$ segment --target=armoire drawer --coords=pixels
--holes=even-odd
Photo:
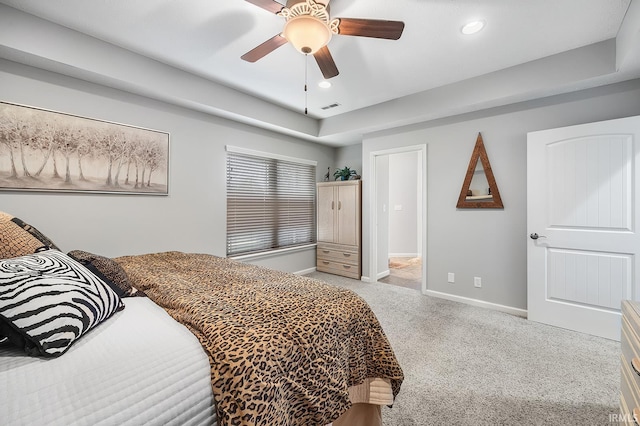
[[[621,353],[621,373],[620,396],[620,406],[622,417],[622,423],[627,424],[634,424],[633,420],[635,416],[639,416],[638,421],[640,421],[640,305],[636,302],[622,301]]]
[[[319,244],[317,248],[317,256],[318,260],[322,259],[325,260],[337,261],[337,262],[355,265],[358,265],[360,260],[358,252],[354,250],[347,250],[340,248],[331,247],[325,246]]]
[[[321,272],[325,272],[339,275],[347,277],[356,279],[360,279],[360,270],[359,265],[348,264],[331,260],[323,259],[318,258],[317,263],[316,269]]]
[[[623,317],[622,320],[621,345],[622,355],[626,362],[631,368],[631,364],[633,361],[636,367],[640,372],[640,339],[628,321],[627,317]],[[637,375],[639,383],[640,383],[640,375]]]
[[[626,424],[633,424],[634,414],[640,413],[640,399],[639,401],[640,389],[638,386],[637,375],[626,361],[623,356],[621,360],[622,368],[622,377],[620,389],[620,405],[621,413]],[[628,422],[627,420],[632,420]]]

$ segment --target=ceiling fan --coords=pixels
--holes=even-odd
[[[313,55],[325,79],[329,79],[338,75],[339,71],[327,46],[333,34],[398,40],[404,30],[404,22],[396,21],[350,18],[340,18],[330,19],[329,12],[329,0],[287,0],[286,7],[274,0],[246,0],[246,1],[286,19],[285,25],[282,33],[278,34],[246,53],[240,58],[249,62],[255,62],[289,41],[300,53]]]

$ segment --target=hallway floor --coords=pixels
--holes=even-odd
[[[421,283],[422,263],[420,258],[393,257],[389,259],[389,267],[390,275],[377,281],[384,283],[400,286],[420,291],[421,289]]]

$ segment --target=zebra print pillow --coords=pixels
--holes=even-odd
[[[85,267],[65,254],[56,250],[48,250],[33,254],[9,259],[0,260],[0,335],[4,334],[15,344],[20,345],[26,353],[33,356],[56,357],[61,355],[77,340],[91,329],[108,318],[122,306],[122,301],[108,285]]]

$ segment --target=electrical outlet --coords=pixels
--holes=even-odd
[[[448,272],[448,283],[454,283],[455,281],[455,274],[450,272],[449,274]]]
[[[482,286],[482,282],[481,277],[474,277],[474,287],[479,288],[483,287]]]

